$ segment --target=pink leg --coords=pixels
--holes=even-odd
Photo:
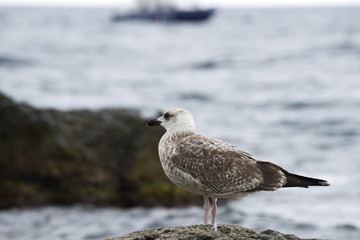
[[[211,224],[213,224],[215,226],[217,211],[217,198],[212,197],[212,201],[213,207],[211,213],[212,215],[212,219]]]
[[[205,196],[204,194],[204,205],[205,213],[204,220],[204,224],[208,224],[208,215],[210,207],[210,204],[208,196]]]

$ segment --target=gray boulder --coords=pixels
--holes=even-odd
[[[147,229],[134,232],[123,236],[107,239],[108,240],[173,240],[177,239],[186,240],[191,240],[195,239],[202,240],[238,239],[249,240],[299,240],[300,238],[294,235],[290,234],[285,234],[269,229],[259,233],[253,230],[236,225],[223,224],[219,224],[215,232],[212,225],[194,225],[188,226],[166,227],[162,227],[151,229]]]

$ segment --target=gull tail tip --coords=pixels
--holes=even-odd
[[[286,174],[287,178],[287,183],[282,187],[302,187],[307,188],[311,186],[330,186],[330,182],[329,184],[326,180],[313,178],[302,176],[290,173],[288,173]]]

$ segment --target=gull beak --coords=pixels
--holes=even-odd
[[[156,119],[153,119],[148,121],[146,126],[148,127],[151,126],[156,126],[161,124],[161,121],[160,121]]]

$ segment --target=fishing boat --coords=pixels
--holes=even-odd
[[[111,19],[114,21],[139,20],[162,21],[172,22],[173,21],[179,21],[198,22],[206,20],[210,18],[214,14],[215,10],[214,8],[200,9],[201,8],[185,9],[180,9],[175,6],[167,1],[146,1],[142,0],[138,2],[138,8],[135,10],[127,13],[121,14],[117,14],[113,15]]]

